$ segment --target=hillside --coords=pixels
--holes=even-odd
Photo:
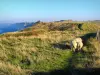
[[[36,22],[35,25],[25,29],[17,32],[13,32],[5,33],[0,35],[0,75],[74,75],[72,74],[79,75],[84,75],[93,73],[97,71],[96,69],[100,68],[100,54],[99,56],[100,50],[100,44],[95,38],[97,30],[100,29],[100,25],[95,24],[97,23],[87,22],[76,22],[64,21],[61,21],[57,22]],[[72,39],[77,37],[82,37],[83,41],[84,39],[84,44],[83,48],[82,48],[84,52],[75,52],[71,51],[69,44]]]

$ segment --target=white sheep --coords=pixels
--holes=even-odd
[[[81,38],[77,38],[73,40],[72,40],[70,44],[72,50],[75,51],[77,48],[77,50],[81,50],[81,49],[83,46],[82,39]]]

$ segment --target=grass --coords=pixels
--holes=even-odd
[[[35,75],[35,73],[44,72],[49,72],[57,70],[62,70],[66,71],[70,69],[70,72],[74,73],[74,69],[85,68],[99,68],[100,62],[100,60],[93,57],[100,57],[99,54],[100,51],[99,50],[100,44],[95,38],[94,34],[91,33],[96,33],[96,28],[98,28],[100,27],[90,23],[88,27],[87,23],[74,23],[59,22],[55,22],[53,23],[38,23],[35,26],[31,27],[19,32],[16,32],[8,33],[0,35],[0,75]],[[71,49],[66,46],[68,45],[69,47],[70,40],[77,37],[84,37],[86,40],[83,49],[85,51],[84,53],[80,52],[75,53],[70,50]],[[51,24],[54,25],[54,29],[56,26],[58,29],[55,30],[50,29],[49,27]],[[68,26],[70,27],[74,24],[75,26],[75,28],[67,28]],[[64,29],[60,30],[59,29],[64,27]],[[89,27],[90,25],[91,27],[91,28]],[[91,64],[92,63],[94,64]]]
[[[22,74],[24,70],[24,72],[27,72],[27,69],[34,72],[43,71],[49,71],[55,69],[53,70],[57,69],[61,69],[64,68],[65,65],[68,66],[68,63],[66,63],[70,57],[71,56],[71,52],[66,50],[64,51],[63,51],[60,49],[56,49],[51,46],[51,42],[47,40],[42,40],[38,38],[25,38],[27,39],[23,38],[25,39],[21,38],[17,38],[14,37],[10,38],[2,38],[0,41],[0,49],[1,53],[0,58],[1,61],[6,62],[13,66],[13,67],[16,66],[20,67],[23,71],[22,70]],[[12,74],[12,75],[17,73],[15,72],[13,73]],[[1,66],[0,71],[2,68]],[[12,67],[11,70],[13,70]],[[5,70],[4,71],[5,73]]]
[[[89,22],[91,23],[85,23],[81,26],[81,30],[82,28],[83,30],[92,32],[93,31],[97,31],[99,28],[100,30],[100,26],[98,25],[95,24],[97,23],[93,23]]]

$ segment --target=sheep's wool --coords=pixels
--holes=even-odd
[[[71,44],[71,48],[77,49],[80,50],[83,46],[82,39],[80,38],[74,38],[76,39],[72,40],[70,46]]]

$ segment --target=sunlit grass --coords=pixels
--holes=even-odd
[[[62,69],[63,70],[67,70],[69,67],[70,69],[74,68],[78,69],[79,68],[87,68],[91,67],[91,68],[95,67],[99,67],[100,62],[99,58],[98,60],[94,59],[95,56],[100,58],[99,54],[100,44],[92,35],[86,35],[92,33],[96,33],[96,28],[100,28],[99,27],[91,24],[92,25],[91,28],[87,24],[83,24],[81,29],[77,26],[80,25],[76,23],[76,29],[74,30],[66,29],[62,31],[60,30],[49,30],[47,26],[48,26],[52,23],[41,23],[36,26],[19,32],[15,32],[7,33],[0,35],[0,74],[9,75],[30,75],[31,73],[38,72],[48,72],[54,70],[58,70]],[[67,44],[68,46],[73,38],[80,37],[84,35],[87,40],[85,44],[82,49],[86,52],[84,53],[80,52],[76,53],[72,52],[70,48],[67,48]],[[54,23],[56,27],[57,26],[61,26],[61,25],[60,21],[59,23]],[[41,26],[43,24],[44,24],[42,27],[41,29]],[[89,63],[93,63],[92,65]],[[32,29],[33,28],[35,29]],[[63,48],[64,47],[66,48]],[[92,52],[94,53],[91,53]],[[87,64],[88,63],[90,64]]]

